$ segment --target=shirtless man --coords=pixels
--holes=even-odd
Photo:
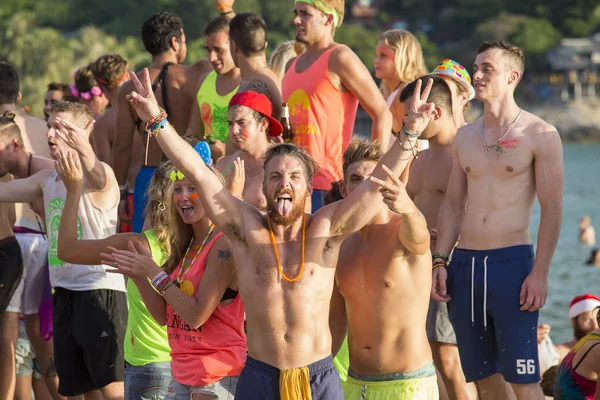
[[[437,226],[439,230],[435,252],[432,289],[433,299],[448,302],[449,315],[456,334],[462,367],[468,382],[477,381],[483,399],[509,397],[501,377],[510,383],[519,399],[542,399],[536,336],[539,310],[546,302],[548,271],[560,232],[564,173],[560,136],[554,127],[520,108],[514,101],[514,91],[523,73],[524,57],[521,49],[505,42],[483,42],[476,57],[473,74],[476,97],[484,102],[484,116],[474,123],[465,126],[458,131],[452,150],[453,166],[445,198],[440,209]],[[535,261],[529,230],[530,217],[536,194],[542,208]],[[447,270],[444,264],[460,236],[460,240]]]
[[[417,207],[424,215],[431,233],[431,249],[435,250],[436,240],[436,226],[440,207],[444,199],[452,165],[452,146],[457,130],[455,123],[457,117],[453,114],[456,103],[460,104],[462,98],[457,88],[461,83],[451,83],[447,81],[457,79],[452,77],[444,78],[438,74],[432,74],[434,83],[428,100],[436,105],[434,116],[420,138],[428,141],[429,147],[420,153],[419,157],[411,163],[407,190]],[[440,386],[442,399],[477,399],[477,391],[474,384],[467,384],[461,368],[455,333],[449,320],[446,303],[431,299],[427,317],[427,333],[436,367],[444,384]],[[417,81],[405,86],[400,95],[400,102],[410,104]],[[462,106],[456,110],[464,121]],[[453,94],[451,86],[456,86]]]
[[[230,155],[223,158],[217,162],[217,169],[225,175],[231,174],[234,167],[234,161],[239,158],[243,163],[245,174],[245,183],[242,196],[244,201],[252,205],[262,212],[267,212],[267,201],[262,190],[264,157],[268,147],[268,136],[279,136],[283,129],[278,121],[271,116],[271,103],[265,94],[249,91],[247,92],[238,92],[230,101],[228,113],[229,134],[237,151]]]
[[[358,102],[368,112],[372,119],[372,140],[377,140],[381,143],[388,143],[391,130],[387,128],[392,122],[392,116],[382,95],[367,69],[356,55],[349,47],[334,42],[334,30],[342,24],[344,13],[344,0],[321,0],[317,2],[310,0],[296,0],[295,8],[296,41],[306,45],[306,51],[288,63],[283,81],[283,98],[288,104],[290,112],[290,120],[294,135],[293,142],[305,148],[320,167],[313,181],[312,208],[313,212],[323,206],[323,196],[331,188],[331,183],[342,179],[341,161],[343,153],[350,141],[354,131],[354,123]]]
[[[49,118],[52,106],[56,103],[62,101],[67,101],[76,102],[79,100],[72,95],[68,84],[64,83],[59,83],[53,82],[47,85],[47,91],[44,100],[44,109],[43,107],[44,120],[47,122]]]
[[[45,216],[43,197],[40,197],[28,203],[39,222],[38,229],[34,230],[16,226],[17,238],[23,250],[24,271],[22,279],[6,311],[13,313],[15,321],[19,314],[23,314],[27,335],[34,348],[40,371],[53,398],[56,399],[61,397],[58,393],[58,378],[54,364],[53,339],[43,340],[40,329],[39,306],[47,279],[46,275],[48,255],[48,245],[42,226]],[[33,154],[23,145],[23,138],[17,125],[7,116],[0,118],[0,129],[3,133],[0,137],[0,156],[2,163],[0,170],[0,177],[10,173],[15,179],[24,179],[41,171],[54,169],[54,160]]]
[[[363,140],[353,139],[344,155],[344,180],[341,185],[341,193],[347,198],[363,182],[370,179],[381,186],[385,204],[379,202],[377,213],[363,228],[349,237],[341,246],[336,273],[336,281],[338,289],[334,289],[334,296],[343,296],[343,300],[331,302],[340,306],[337,310],[331,309],[331,314],[337,316],[332,327],[334,355],[344,339],[347,323],[350,361],[347,380],[343,386],[346,400],[394,398],[398,400],[436,399],[438,395],[437,378],[425,329],[425,324],[430,294],[430,265],[429,234],[425,219],[408,196],[403,184],[388,170],[389,179],[387,183],[370,176],[383,155],[378,144],[370,144]]]
[[[571,351],[578,341],[595,330],[599,329],[597,322],[597,307],[600,307],[600,298],[597,296],[586,293],[586,294],[575,297],[570,304],[569,309],[569,316],[573,330],[573,339],[567,342],[557,345],[556,348],[558,350],[561,360]]]
[[[48,385],[50,392],[56,394],[57,381],[52,359],[53,357],[52,342],[44,341],[40,335],[38,310],[41,291],[44,280],[43,272],[46,264],[40,264],[40,260],[47,258],[47,245],[43,227],[43,203],[31,204],[18,202],[14,204],[15,217],[14,232],[23,253],[23,273],[20,277],[20,281],[6,309],[6,315],[10,320],[2,324],[3,329],[9,330],[16,340],[18,333],[18,315],[23,312],[28,336],[39,358],[42,374]],[[14,67],[7,63],[0,62],[0,81],[4,83],[0,93],[0,116],[6,112],[12,113],[4,127],[7,131],[2,144],[4,148],[2,159],[1,177],[11,172],[17,178],[24,177],[13,169],[13,153],[17,151],[28,160],[32,159],[30,175],[35,170],[54,166],[47,164],[38,166],[33,160],[41,160],[48,159],[50,154],[48,147],[46,134],[47,130],[46,124],[43,120],[25,115],[21,116],[17,112],[17,106],[21,99],[19,76]],[[15,138],[14,133],[18,132],[18,144],[15,148],[11,142]],[[19,171],[27,175],[29,171]],[[32,206],[39,216],[32,210]]]
[[[239,91],[253,91],[265,94],[273,104],[273,118],[279,121],[281,117],[282,98],[279,80],[273,71],[268,67],[265,51],[267,47],[267,29],[265,21],[254,13],[242,13],[235,16],[230,22],[230,50],[235,64],[240,70],[242,79],[240,85]]]
[[[187,53],[186,38],[181,20],[168,12],[161,12],[146,20],[142,28],[142,40],[146,49],[152,56],[152,63],[149,69],[159,103],[167,112],[178,132],[185,132],[189,118],[189,105],[194,101],[195,95],[194,84],[198,79],[204,68],[199,64],[193,67],[183,65]],[[135,132],[140,132],[144,150],[147,154],[144,158],[144,163],[137,175],[134,196],[134,213],[131,230],[138,233],[142,231],[144,220],[144,212],[147,200],[146,193],[153,172],[163,159],[162,151],[155,140],[148,139],[145,128],[124,97],[135,88],[131,82],[125,82],[121,87],[117,99],[117,114],[118,132],[112,151],[115,172],[122,194],[126,194],[128,174],[130,168]]]
[[[106,54],[97,59],[92,65],[92,72],[97,81],[100,88],[111,105],[116,103],[119,89],[124,82],[129,78],[127,62],[118,54]],[[115,141],[117,134],[117,107],[109,107],[96,121],[92,135],[92,142],[98,159],[110,165],[113,165],[111,149]]]
[[[210,145],[212,158],[216,162],[226,154],[226,144],[228,140],[227,111],[229,103],[234,94],[238,91],[241,80],[241,72],[235,65],[230,51],[229,24],[230,20],[228,15],[222,15],[208,23],[204,31],[205,45],[213,71],[206,74],[198,81],[196,92],[190,113],[190,119],[187,128],[187,135],[196,136],[206,138]]]
[[[240,292],[244,301],[248,324],[248,360],[239,380],[236,396],[237,400],[286,397],[292,399],[306,398],[310,391],[314,400],[325,399],[343,399],[339,377],[331,362],[331,336],[328,327],[329,307],[339,249],[344,239],[361,228],[374,217],[382,201],[378,185],[371,181],[366,181],[344,200],[331,204],[313,215],[304,213],[304,204],[312,189],[312,175],[315,169],[314,161],[297,145],[281,144],[269,148],[265,157],[263,191],[267,200],[268,215],[263,214],[252,206],[231,196],[215,176],[210,172],[193,149],[163,119],[154,129],[161,131],[156,138],[175,166],[194,182],[205,210],[217,227],[232,239]],[[417,98],[410,108],[406,133],[400,136],[400,144],[394,147],[382,158],[381,163],[389,166],[394,174],[399,174],[411,155],[411,148],[427,123],[433,106]],[[139,93],[132,92],[129,98],[140,116],[147,122],[159,119],[159,109],[150,88],[150,78],[146,72],[143,84],[132,74]],[[372,176],[388,181],[384,171],[378,164]],[[391,130],[391,121],[387,122],[386,130]]]
[[[50,280],[54,289],[53,300],[53,319],[56,371],[60,379],[58,391],[62,396],[96,395],[112,400],[122,398],[124,364],[122,347],[127,309],[124,279],[106,273],[102,265],[88,266],[65,263],[56,256],[57,237],[61,212],[66,194],[65,188],[54,170],[42,170],[30,176],[7,183],[0,184],[0,202],[32,202],[42,197],[46,214],[49,248]],[[111,169],[97,159],[89,142],[93,116],[87,107],[79,103],[61,102],[54,105],[48,124],[47,143],[53,158],[58,158],[59,153],[68,154],[81,162],[85,188],[78,214],[79,235],[84,238],[101,238],[115,233],[116,210],[118,203],[118,186]],[[16,169],[22,170],[22,157],[18,157]],[[102,337],[103,341],[88,341],[92,337]]]

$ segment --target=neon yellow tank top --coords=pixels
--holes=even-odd
[[[218,74],[214,71],[207,75],[198,92],[197,98],[206,137],[211,137],[214,139],[219,140],[225,143],[228,135],[227,113],[230,100],[238,90],[238,85],[234,90],[223,96],[219,95],[216,88],[216,81]]]
[[[124,357],[127,362],[135,366],[143,366],[150,363],[163,362],[168,362],[171,360],[167,334],[167,328],[158,324],[150,314],[135,283],[130,279],[127,280],[127,296],[129,308],[128,319],[124,347]],[[167,256],[159,244],[158,239],[154,231],[150,230],[144,232],[150,247],[152,256],[157,265],[162,266],[166,260]]]

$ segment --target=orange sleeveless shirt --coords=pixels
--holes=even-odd
[[[313,178],[313,188],[319,190],[330,190],[332,182],[342,179],[342,171],[343,153],[348,146],[352,136],[357,109],[358,101],[352,93],[340,91],[331,83],[328,70],[331,54],[339,45],[334,45],[323,53],[315,62],[302,73],[296,72],[297,58],[292,64],[283,78],[283,98],[288,103],[290,114],[290,120],[294,136],[293,142],[306,149],[311,156],[318,164],[319,168]]]

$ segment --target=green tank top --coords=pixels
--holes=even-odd
[[[134,282],[130,279],[127,280],[127,296],[129,308],[128,319],[124,347],[124,357],[127,362],[135,366],[143,366],[150,363],[163,362],[170,362],[170,349],[167,336],[167,328],[158,324],[151,315],[145,305],[138,289]],[[161,247],[154,231],[149,230],[144,232],[150,247],[152,256],[157,265],[162,266],[166,260],[167,256]]]
[[[234,90],[223,96],[219,95],[216,88],[216,81],[218,74],[214,71],[207,75],[198,92],[197,98],[205,134],[206,137],[211,137],[224,143],[226,142],[229,128],[227,122],[227,115],[229,103],[231,99],[240,87],[238,85]]]

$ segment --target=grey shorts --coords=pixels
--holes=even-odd
[[[426,321],[426,329],[428,340],[431,342],[437,342],[456,345],[457,343],[455,332],[451,324],[449,319],[447,303],[443,302],[438,302],[432,299],[431,298]]]
[[[28,339],[25,330],[24,321],[19,321],[19,336],[17,341],[15,350],[16,366],[16,376],[33,376],[34,379],[43,379],[43,378],[39,369],[33,347],[31,343]]]
[[[207,396],[213,396],[214,399],[223,400],[233,400],[235,397],[235,392],[239,376],[228,376],[230,377],[225,377],[218,381],[204,386],[192,386],[181,384],[173,379],[169,385],[166,400],[191,400],[194,393],[195,394],[201,394]]]

